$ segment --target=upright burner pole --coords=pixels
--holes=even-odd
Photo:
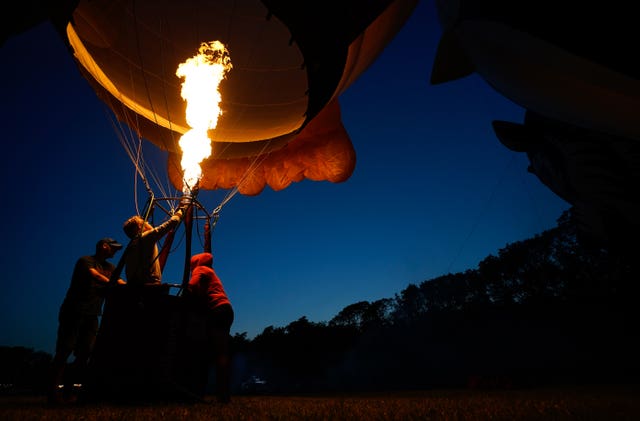
[[[204,252],[212,253],[211,242],[211,227],[210,220],[208,217],[207,219],[204,226]]]
[[[193,202],[198,192],[197,187],[191,190],[191,194],[185,194],[182,198],[180,204],[184,212],[183,219],[185,231],[185,256],[182,286],[183,291],[187,288],[190,276],[191,245],[192,239],[193,218],[194,210]]]

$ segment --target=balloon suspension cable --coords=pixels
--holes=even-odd
[[[136,171],[138,175],[142,181],[149,196],[153,198],[154,194],[149,182],[140,164],[142,139],[140,139],[137,153],[137,157],[135,160],[132,158]]]
[[[217,223],[220,216],[220,212],[222,208],[222,205],[220,205],[214,209],[210,215],[207,215],[208,218],[205,227],[205,235],[206,235],[205,239],[208,239],[209,243],[205,245],[205,251],[211,253],[212,248],[211,247],[211,239],[212,233]],[[213,222],[211,223],[211,219]]]
[[[173,228],[165,237],[161,250],[159,252],[152,261],[151,264],[152,266],[157,260],[159,263],[161,272],[163,271],[175,236],[176,228]],[[144,217],[144,222],[147,223],[150,216],[154,211],[156,206],[162,209],[167,215],[171,215],[172,211],[166,209],[161,205],[159,200],[156,200],[152,192],[148,203]],[[141,235],[144,229],[143,227],[139,235]]]
[[[154,195],[152,189],[143,169],[142,150],[142,143],[143,139],[138,132],[137,138],[138,140],[134,150],[133,140],[129,142],[124,134],[124,128],[116,126],[115,120],[112,117],[110,120],[113,128],[117,135],[121,144],[134,166],[137,174],[140,178],[145,187],[146,190],[150,196]],[[132,127],[130,123],[128,127]],[[138,125],[134,125],[135,128]]]
[[[145,206],[143,214],[144,214],[143,218],[145,222],[148,222],[149,218],[152,213],[155,206],[155,197],[152,191],[150,189],[149,191],[149,197]],[[142,234],[144,227],[141,227],[138,236]]]
[[[144,175],[141,175],[142,180],[144,185],[147,192],[150,196],[154,196],[153,190],[152,190],[150,185],[148,182],[148,181]]]
[[[219,214],[222,209],[223,204],[220,204],[214,209],[210,215],[211,218],[215,218],[214,219],[216,222],[219,217]]]
[[[204,227],[204,252],[211,253],[212,253],[211,240],[211,227],[210,218],[207,217]]]

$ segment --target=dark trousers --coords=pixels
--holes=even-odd
[[[212,364],[215,369],[215,392],[217,399],[221,402],[230,402],[231,374],[232,376],[231,367],[232,365],[230,347],[230,331],[234,318],[234,314],[232,306],[228,304],[224,304],[209,310],[207,317],[207,334],[209,353],[212,359]]]

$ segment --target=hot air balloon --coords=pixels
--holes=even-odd
[[[637,196],[640,184],[640,143],[632,139],[614,136],[581,128],[527,111],[523,124],[495,120],[492,125],[500,142],[513,151],[526,153],[530,162],[528,170],[552,191],[572,205],[579,224],[579,234],[589,243],[604,244],[611,250],[625,254],[637,249],[627,239],[637,237],[640,233],[640,201]]]
[[[185,275],[178,289],[187,283],[192,228],[201,213],[215,224],[217,213],[204,209],[196,196],[200,190],[233,189],[244,195],[257,195],[267,186],[277,191],[303,179],[334,182],[346,181],[355,169],[355,152],[341,119],[339,97],[374,61],[411,15],[419,0],[374,0],[334,1],[310,3],[279,0],[204,1],[130,0],[83,0],[62,2],[64,10],[56,10],[56,2],[43,0],[48,13],[57,28],[85,79],[118,120],[133,131],[136,138],[168,152],[167,171],[175,188],[185,192],[180,140],[192,127],[182,93],[183,81],[176,71],[205,44],[218,41],[225,46],[233,66],[219,84],[221,113],[214,128],[207,129],[212,143],[211,156],[202,162],[202,176],[186,196],[156,198],[150,189],[150,200],[141,215],[150,220],[155,209],[171,214],[173,206],[166,206],[162,200],[185,203]],[[204,394],[201,362],[205,350],[201,319],[179,294],[170,295],[164,285],[134,292],[114,286],[106,299],[86,390],[88,399],[200,399]],[[168,236],[161,250],[168,251],[171,244]]]
[[[494,122],[494,128],[500,141],[514,151],[527,152],[531,163],[530,169],[548,187],[559,196],[574,206],[581,216],[585,235],[614,246],[631,231],[639,232],[637,191],[640,183],[638,177],[640,130],[640,67],[633,57],[639,33],[632,5],[621,2],[606,5],[591,3],[539,1],[533,2],[479,1],[465,0],[455,1],[438,0],[436,4],[443,30],[431,75],[431,84],[450,82],[475,72],[499,93],[527,110],[525,123]]]
[[[517,104],[540,115],[588,129],[634,139],[640,139],[640,125],[637,120],[640,107],[640,67],[633,58],[639,33],[631,6],[620,1],[605,7],[601,4],[578,2],[555,2],[551,1],[511,2],[496,0],[484,2],[438,0],[436,4],[443,31],[431,75],[432,84],[445,83],[475,72],[497,91]]]
[[[418,0],[391,0],[305,3],[277,0],[210,1],[104,0],[79,0],[65,25],[58,26],[81,72],[99,97],[120,121],[133,130],[138,139],[150,142],[168,153],[167,172],[174,187],[183,191],[186,184],[181,161],[184,155],[180,145],[181,138],[192,129],[183,92],[183,81],[176,71],[206,43],[222,43],[233,65],[219,85],[220,110],[215,127],[208,127],[207,133],[211,143],[211,155],[200,164],[202,171],[195,190],[187,192],[194,212],[201,207],[195,196],[200,190],[231,189],[246,195],[258,195],[267,185],[277,191],[304,179],[335,182],[346,181],[355,169],[355,152],[341,119],[339,97],[373,62],[409,18]],[[156,207],[157,199],[148,187],[152,201],[142,214]],[[184,218],[189,234],[191,218]],[[185,278],[188,271],[187,255],[185,259]],[[207,222],[215,213],[206,214]]]
[[[204,176],[199,183],[200,189],[225,189],[236,187],[241,194],[256,195],[267,185],[276,190],[284,189],[291,183],[305,179],[335,182],[346,181],[354,171],[356,158],[348,133],[341,121],[339,97],[372,63],[412,14],[418,0],[367,0],[306,3],[280,0],[207,1],[99,0],[44,0],[35,5],[21,6],[6,15],[1,29],[2,41],[48,19],[52,22],[69,48],[82,74],[119,120],[129,126],[135,134],[169,153],[168,172],[175,187],[181,189],[183,182],[180,165],[181,153],[178,143],[181,136],[190,129],[185,116],[185,103],[180,93],[181,81],[176,75],[177,66],[193,55],[202,42],[217,40],[227,46],[233,61],[233,72],[221,83],[222,111],[215,130],[209,131],[213,150],[210,158],[202,163]]]
[[[349,178],[355,167],[355,152],[340,116],[339,97],[375,59],[412,13],[418,0],[327,2],[308,3],[285,1],[182,1],[83,0],[78,3],[66,28],[66,39],[82,73],[98,95],[121,121],[125,122],[142,138],[169,152],[168,170],[174,187],[182,188],[180,137],[190,129],[185,117],[185,102],[180,94],[181,81],[176,75],[177,66],[195,53],[201,42],[217,40],[227,46],[234,68],[220,86],[222,112],[215,129],[209,131],[213,152],[202,165],[204,175],[199,184],[200,189],[226,189],[237,187],[242,194],[258,195],[267,184],[275,190],[285,189],[290,183],[305,179],[341,182]]]

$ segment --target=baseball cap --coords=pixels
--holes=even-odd
[[[121,249],[124,246],[112,238],[107,237],[100,239],[97,244],[97,247],[99,247],[104,243],[106,243],[117,250]]]

